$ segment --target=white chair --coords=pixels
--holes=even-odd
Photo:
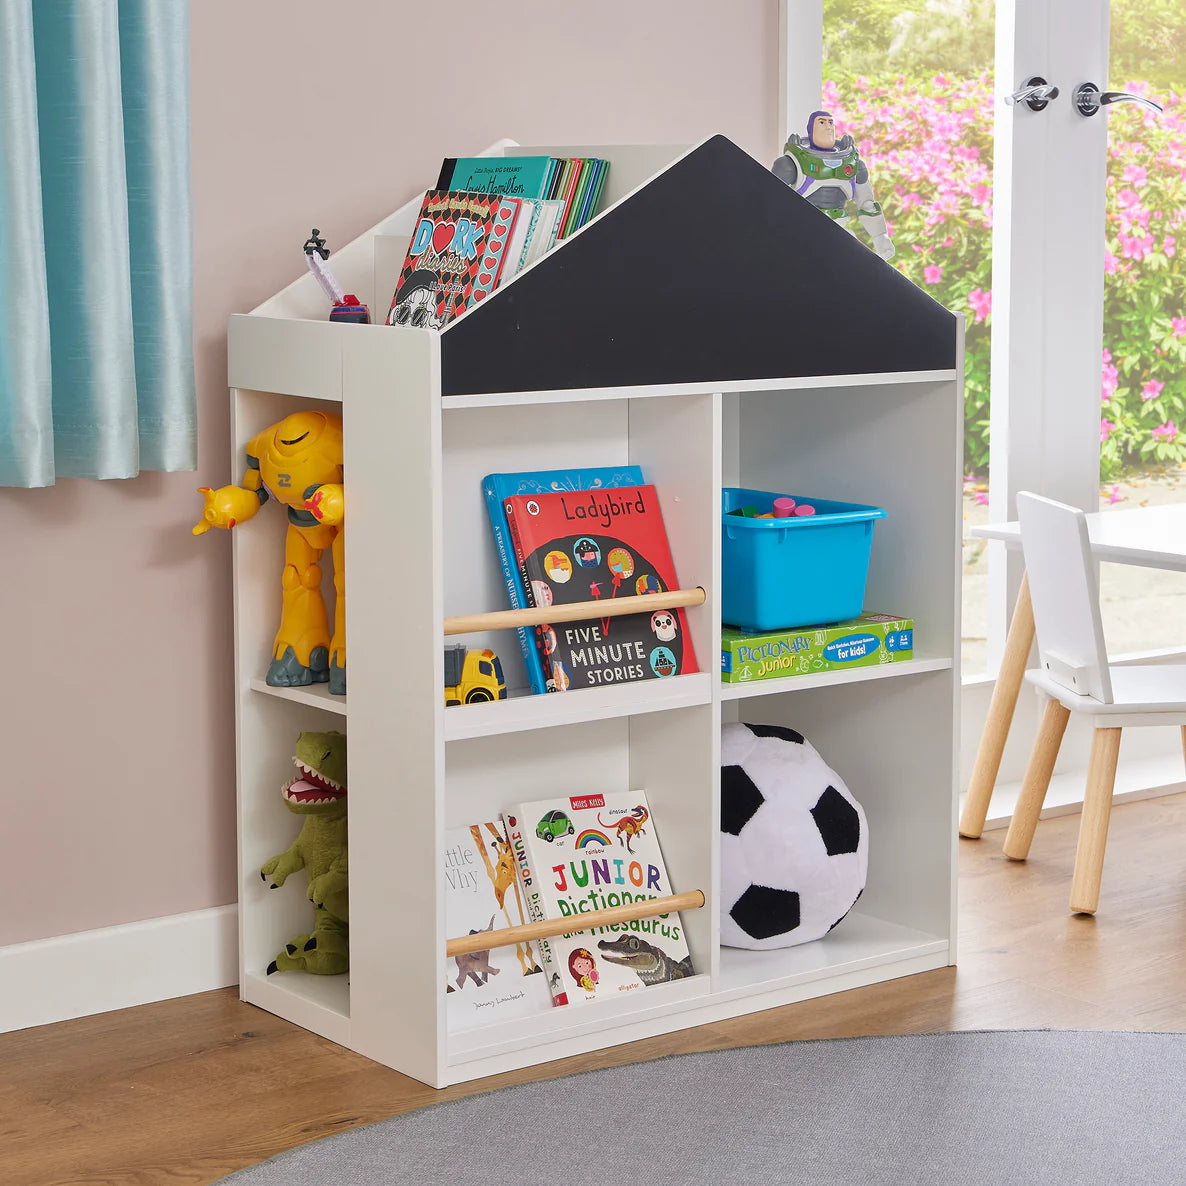
[[[1025,675],[1048,699],[1003,849],[1007,858],[1026,859],[1070,713],[1083,713],[1092,719],[1094,733],[1070,897],[1072,912],[1096,913],[1121,734],[1126,726],[1179,725],[1186,752],[1186,665],[1109,666],[1100,616],[1097,570],[1091,552],[1086,521],[1083,511],[1024,491],[1016,497],[1041,665]]]

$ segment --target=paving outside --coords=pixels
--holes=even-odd
[[[1106,563],[1101,565],[1101,599],[1105,638],[1111,656],[1138,651],[1186,644],[1186,573]],[[986,669],[988,541],[968,537],[968,529],[988,522],[987,485],[968,482],[964,493],[963,613],[962,669],[965,676],[981,675]],[[1101,510],[1121,510],[1186,502],[1186,468],[1161,473],[1132,475],[1101,487]]]

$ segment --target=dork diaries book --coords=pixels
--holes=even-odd
[[[467,308],[488,296],[499,283],[507,256],[507,248],[522,206],[518,198],[495,194],[429,191],[425,196],[387,316],[387,324],[439,330]]]
[[[642,790],[546,799],[516,804],[503,815],[531,920],[573,918],[575,926],[588,912],[672,894],[652,816]],[[539,942],[542,963],[555,1006],[588,1002],[693,975],[692,962],[678,912],[555,936]]]
[[[529,604],[538,607],[593,601],[613,602],[614,598],[665,592],[679,588],[654,485],[518,496],[504,501],[509,532]],[[698,670],[684,611],[675,609],[538,626],[534,631],[548,689],[555,692],[690,673]]]

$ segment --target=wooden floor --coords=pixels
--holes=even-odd
[[[230,989],[0,1036],[0,1181],[6,1186],[58,1183],[203,1183],[317,1137],[478,1090],[668,1054],[806,1038],[997,1028],[1186,1029],[1186,794],[1115,808],[1098,916],[1069,916],[1067,904],[1078,816],[1040,823],[1030,862],[1016,865],[1000,856],[1004,831],[988,833],[981,842],[960,841],[960,965],[645,1041],[437,1092],[238,1001]]]

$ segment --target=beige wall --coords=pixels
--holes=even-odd
[[[0,490],[0,516],[9,564],[0,584],[0,617],[16,647],[4,691],[0,847],[8,907],[0,915],[0,945],[229,903],[235,899],[234,768],[228,537],[220,531],[195,540],[188,533],[201,505],[195,486],[230,481],[225,353],[226,316],[249,309],[301,273],[299,246],[314,224],[341,245],[433,183],[444,155],[467,155],[504,136],[526,143],[692,142],[719,131],[765,161],[776,153],[777,7],[772,0],[520,0],[504,6],[368,0],[192,0],[192,158],[195,249],[195,342],[200,420],[199,472],[106,482],[65,481],[40,491]],[[273,511],[252,522],[248,531],[282,530]]]

